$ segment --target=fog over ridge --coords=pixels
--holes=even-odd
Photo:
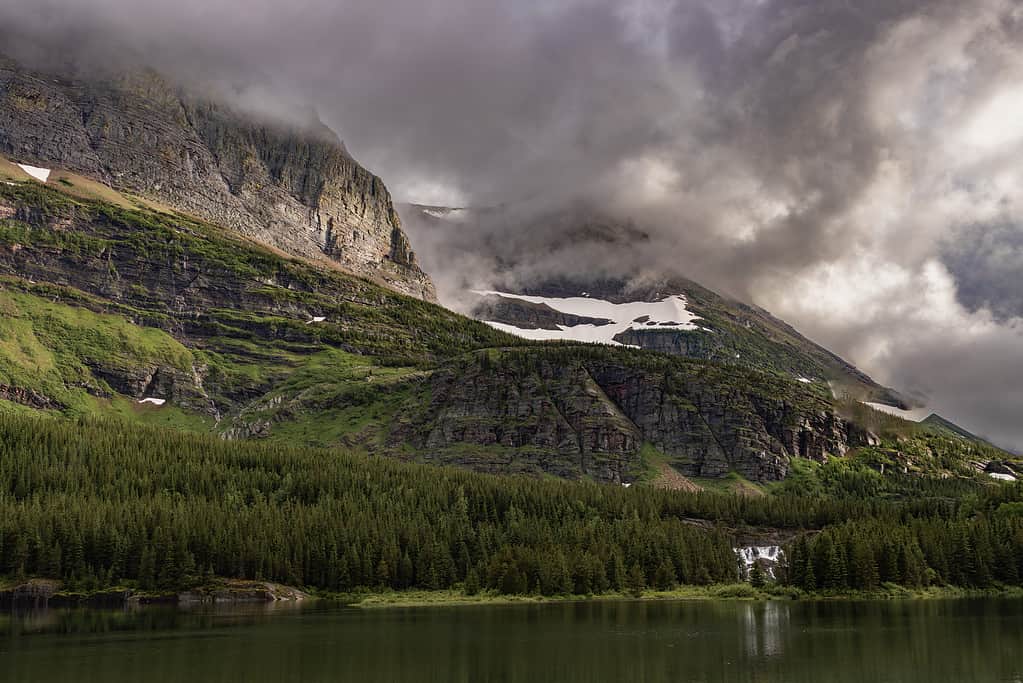
[[[313,107],[360,161],[382,176],[398,200],[453,206],[507,206],[524,216],[467,226],[510,254],[551,237],[560,225],[529,220],[575,202],[636,226],[646,239],[590,243],[537,262],[536,270],[669,270],[762,306],[889,385],[927,394],[936,410],[971,429],[1023,450],[1023,165],[1023,8],[1012,0],[588,0],[497,2],[380,0],[376,2],[192,0],[161,4],[116,0],[10,0],[0,5],[0,45],[19,59],[55,66],[68,62],[113,71],[143,63],[187,83],[216,87],[244,107],[297,118]],[[408,226],[424,265],[450,298],[469,280],[481,285],[495,264],[474,258],[463,237],[450,238]]]

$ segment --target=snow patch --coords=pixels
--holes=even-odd
[[[41,168],[23,164],[17,164],[23,171],[32,177],[44,183],[46,183],[51,172],[50,169]]]
[[[465,210],[456,208],[450,209],[436,209],[427,208],[422,209],[422,213],[435,218],[443,220],[447,220],[459,218],[461,213]]]
[[[166,399],[156,398],[144,398],[138,401],[138,403],[143,404],[151,404],[157,406],[162,406],[166,403]]]
[[[325,321],[327,317],[321,316],[313,316],[308,322],[307,320],[307,324],[321,323]]]
[[[881,412],[898,417],[911,422],[920,422],[930,416],[932,411],[926,408],[921,408],[910,410],[905,410],[884,404],[869,402],[862,402],[866,405]]]
[[[802,377],[798,377],[797,380],[798,382],[806,384],[812,384],[813,380],[808,378]]]
[[[585,296],[564,298],[518,295],[495,291],[473,291],[479,295],[492,295],[539,304],[544,304],[557,311],[582,317],[612,320],[611,324],[604,325],[584,324],[569,326],[560,325],[558,330],[526,329],[491,321],[485,321],[492,327],[526,339],[541,341],[548,340],[563,340],[626,346],[614,340],[614,336],[631,329],[645,329],[691,331],[700,329],[693,321],[699,318],[687,309],[685,297],[680,295],[670,296],[656,302],[631,302],[618,304]],[[642,318],[645,323],[635,323]]]
[[[991,472],[989,476],[995,479],[1003,481],[1013,482],[1017,481],[1016,477],[1008,474]]]

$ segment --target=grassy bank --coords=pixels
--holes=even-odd
[[[485,605],[533,604],[611,601],[741,601],[793,600],[814,601],[889,600],[921,600],[1002,597],[1023,598],[1023,589],[1015,587],[996,589],[967,589],[951,587],[931,587],[912,590],[892,585],[869,591],[842,591],[806,592],[794,587],[771,585],[761,588],[742,583],[705,586],[683,586],[667,591],[646,590],[638,595],[618,592],[586,596],[571,595],[557,596],[521,595],[507,595],[491,592],[484,592],[468,595],[458,590],[411,591],[353,594],[320,594],[320,598],[366,609]]]
[[[611,592],[589,595],[558,595],[552,596],[503,594],[493,591],[481,591],[470,595],[459,589],[364,592],[342,593],[299,589],[270,582],[214,578],[185,591],[141,591],[134,582],[119,585],[70,588],[55,580],[39,578],[24,580],[0,577],[0,604],[8,604],[14,592],[22,592],[22,599],[40,597],[54,606],[108,606],[116,603],[189,605],[199,602],[230,602],[314,601],[367,609],[512,605],[629,601],[844,601],[867,600],[927,600],[993,597],[1023,598],[1023,588],[1013,587],[974,589],[935,586],[911,590],[891,584],[871,591],[829,591],[807,592],[794,587],[772,584],[759,588],[744,583],[701,586],[679,586],[671,590],[644,590],[638,594],[630,592]]]

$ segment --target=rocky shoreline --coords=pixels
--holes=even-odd
[[[151,592],[122,587],[85,591],[67,589],[60,581],[36,578],[20,582],[0,588],[0,608],[93,607],[126,607],[134,605],[162,604],[184,606],[210,604],[254,604],[278,602],[299,602],[310,599],[310,595],[296,588],[275,583],[262,581],[226,580],[185,591]]]

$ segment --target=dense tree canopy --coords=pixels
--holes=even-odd
[[[935,583],[975,586],[1019,583],[1023,572],[1023,492],[1019,487],[969,488],[969,495],[949,496],[961,485],[937,482],[908,498],[857,497],[861,481],[850,474],[847,492],[838,486],[826,496],[785,493],[759,498],[710,493],[696,494],[528,478],[500,477],[315,449],[300,449],[140,427],[113,421],[74,421],[0,414],[0,573],[15,576],[49,576],[84,588],[125,582],[150,590],[174,590],[199,583],[212,575],[268,579],[340,592],[364,588],[487,588],[509,593],[582,594],[734,581],[739,576],[730,528],[756,526],[804,530],[789,550],[788,582],[809,589],[869,588],[887,581],[914,586]]]

